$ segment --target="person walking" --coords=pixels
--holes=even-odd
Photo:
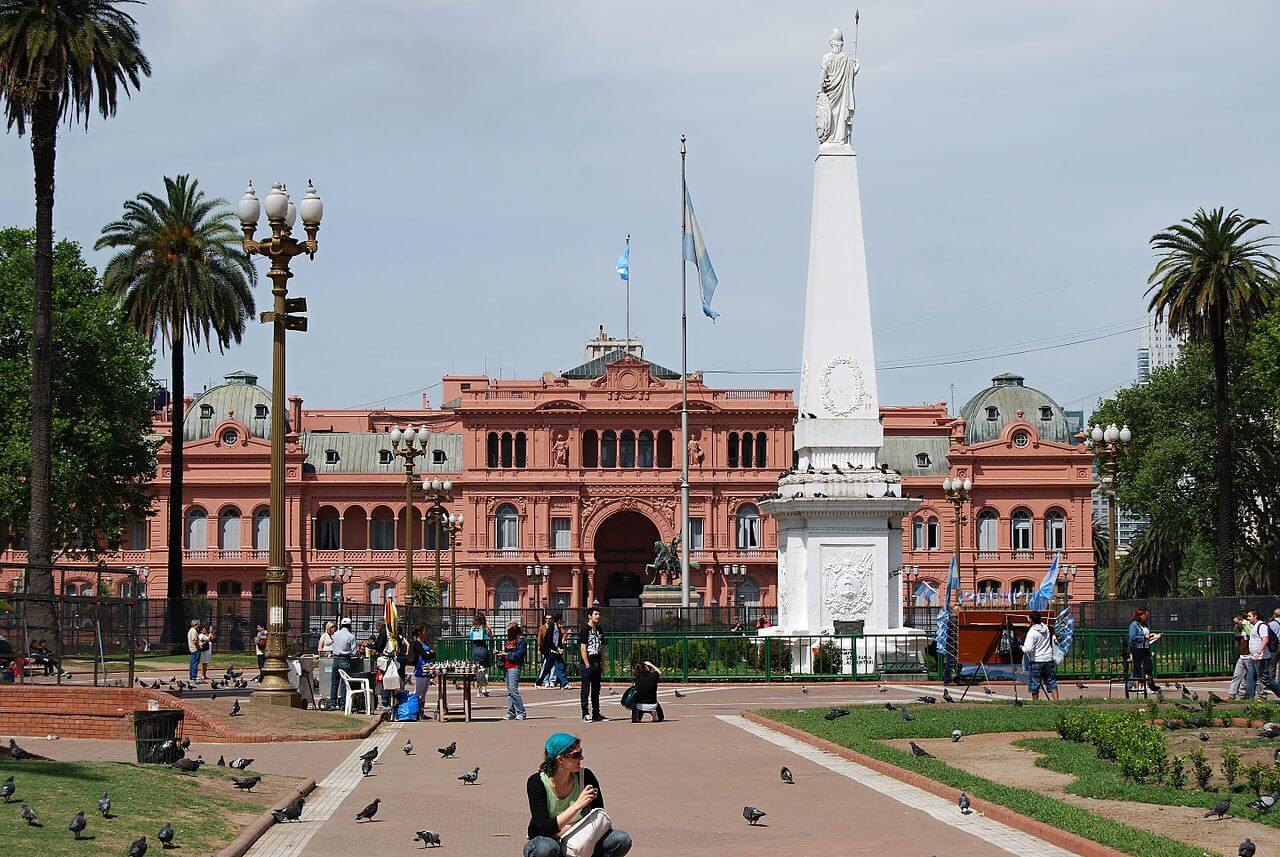
[[[427,671],[427,666],[435,660],[435,651],[427,642],[427,632],[425,626],[420,625],[415,627],[413,633],[414,639],[411,650],[411,660],[413,665],[414,691],[419,701],[419,720],[424,717],[426,709],[426,696],[429,689],[431,676]]]
[[[633,723],[641,723],[646,712],[652,714],[655,722],[663,722],[665,718],[662,708],[657,698],[657,692],[661,670],[649,661],[637,661],[634,668],[634,684],[636,691],[633,702],[631,719]]]
[[[566,633],[561,614],[553,613],[554,637],[555,642],[553,652],[552,676],[547,680],[548,687],[554,682],[563,690],[568,689],[569,683],[566,675],[565,664]]]
[[[1255,698],[1257,684],[1260,680],[1273,694],[1280,698],[1280,686],[1272,676],[1270,665],[1274,654],[1280,651],[1280,638],[1273,634],[1267,622],[1261,620],[1257,610],[1249,610],[1246,617],[1252,625],[1249,638],[1250,660],[1246,681],[1244,700]]]
[[[476,612],[469,634],[471,645],[471,661],[477,665],[477,686],[483,697],[488,697],[489,693],[487,689],[487,676],[491,661],[490,641],[492,636],[483,612]]]
[[[1149,625],[1149,610],[1140,607],[1132,615],[1127,637],[1133,664],[1133,671],[1128,689],[1133,690],[1140,688],[1145,680],[1148,688],[1153,692],[1159,690],[1154,680],[1152,656],[1150,646],[1161,638],[1160,634],[1151,632]]]
[[[192,620],[187,636],[187,643],[190,657],[189,664],[189,679],[194,683],[197,679],[201,656],[200,643],[200,620]]]
[[[263,672],[265,664],[266,647],[268,636],[266,628],[263,625],[257,624],[254,640],[255,652],[258,669],[258,675],[256,681],[260,684],[262,681]]]
[[[563,853],[561,839],[584,814],[596,809],[604,810],[604,800],[599,781],[590,769],[583,766],[584,755],[579,737],[562,732],[551,735],[544,744],[544,759],[537,772],[529,777],[526,788],[531,817],[522,857],[560,857]],[[632,838],[625,832],[615,828],[608,831],[597,843],[591,857],[624,857],[632,848]]]
[[[352,661],[357,649],[357,637],[352,631],[350,617],[344,617],[334,635],[333,646],[333,662],[331,674],[330,700],[330,709],[345,708],[346,690],[344,686],[341,701],[339,697],[339,689],[341,682],[339,671],[345,671],[350,674],[352,667]]]
[[[1023,644],[1023,650],[1030,663],[1028,690],[1033,699],[1038,699],[1040,691],[1044,689],[1046,698],[1059,699],[1056,672],[1056,664],[1053,651],[1053,631],[1045,621],[1043,613],[1036,611],[1031,614],[1032,624],[1025,637]]]
[[[1238,655],[1231,681],[1229,692],[1229,698],[1234,700],[1241,698],[1243,684],[1247,675],[1249,660],[1249,636],[1252,628],[1242,614],[1238,614],[1232,617],[1233,633],[1237,643]]]
[[[582,673],[580,698],[583,720],[588,723],[608,720],[600,712],[599,698],[605,658],[605,638],[600,624],[602,614],[598,608],[592,607],[588,613],[587,622],[579,632],[579,650]]]
[[[539,628],[536,640],[537,649],[541,663],[539,673],[534,682],[534,687],[540,688],[549,685],[554,663],[554,656],[552,652],[554,626],[554,620],[552,614],[546,614]]]
[[[504,647],[504,673],[508,697],[508,705],[507,720],[526,720],[526,712],[519,689],[520,676],[527,653],[527,644],[523,630],[518,623],[507,627],[507,640]]]
[[[1276,639],[1280,640],[1280,608],[1275,608],[1271,616],[1268,621],[1268,627],[1272,634]],[[1280,657],[1273,656],[1271,659],[1272,673],[1273,679],[1280,683]]]

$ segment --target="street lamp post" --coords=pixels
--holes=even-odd
[[[1199,577],[1196,582],[1196,586],[1202,597],[1206,597],[1216,584],[1216,580],[1211,576],[1206,577]]]
[[[901,569],[902,580],[905,586],[904,599],[904,603],[909,606],[913,606],[914,598],[913,591],[913,584],[917,582],[920,578],[921,574],[920,566],[916,564],[904,564]]]
[[[269,562],[266,574],[268,630],[260,688],[252,698],[265,703],[301,707],[301,698],[288,679],[285,627],[285,594],[287,574],[285,543],[285,437],[286,331],[307,331],[306,298],[288,298],[287,284],[291,277],[290,264],[294,257],[305,254],[313,260],[317,250],[317,235],[323,213],[323,204],[309,180],[306,194],[295,210],[283,184],[276,182],[264,199],[270,234],[260,242],[254,238],[262,208],[251,183],[237,206],[244,236],[242,247],[248,255],[263,255],[271,262],[267,276],[272,280],[273,309],[260,315],[261,322],[273,324],[273,372],[272,381],[269,534]],[[300,241],[292,236],[292,227],[300,213],[307,239]]]
[[[544,565],[540,565],[535,562],[533,565],[527,565],[525,570],[527,578],[535,582],[537,595],[535,599],[534,606],[535,610],[541,609],[541,590],[543,582],[548,578],[551,572],[551,567]]]
[[[338,609],[337,620],[341,624],[343,609],[343,603],[345,599],[345,585],[351,580],[355,570],[353,566],[331,566],[329,570],[332,582],[330,593],[332,600],[336,600]]]
[[[455,609],[457,588],[456,549],[457,538],[463,529],[464,513],[450,513],[446,515],[443,531],[448,535],[450,554],[450,594],[447,606],[451,611]]]
[[[412,514],[414,509],[413,492],[415,487],[414,470],[416,458],[425,457],[428,452],[428,433],[425,425],[417,430],[410,426],[402,430],[397,426],[389,433],[394,454],[403,460],[405,476],[405,606],[411,605],[413,600],[413,529]]]
[[[973,481],[969,476],[962,477],[958,475],[954,478],[948,477],[943,480],[942,486],[945,499],[949,501],[953,508],[954,538],[954,555],[957,571],[957,578],[960,578],[961,564],[961,531],[964,515],[964,505],[970,500]],[[974,590],[976,596],[977,586],[977,571],[975,562],[974,577]],[[949,612],[950,606],[950,598],[948,594],[947,602],[944,606]],[[956,593],[958,599],[960,593]]]
[[[441,534],[448,524],[449,513],[443,504],[452,500],[452,480],[435,478],[428,479],[424,477],[421,486],[425,500],[430,504],[424,516],[433,533],[435,542],[435,582],[437,594],[441,593],[441,563],[440,546]]]
[[[1107,470],[1103,480],[1108,498],[1108,517],[1109,567],[1108,597],[1113,600],[1117,598],[1117,540],[1118,520],[1116,496],[1116,480],[1118,469],[1118,455],[1131,442],[1133,434],[1127,424],[1119,428],[1113,423],[1105,428],[1096,424],[1090,433],[1091,445],[1096,453],[1104,457]]]

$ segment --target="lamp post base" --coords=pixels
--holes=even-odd
[[[300,694],[291,687],[281,689],[264,689],[255,691],[249,698],[250,703],[256,705],[268,705],[293,708],[304,708],[304,703]]]

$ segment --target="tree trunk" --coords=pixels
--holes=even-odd
[[[171,336],[171,449],[169,495],[169,512],[167,552],[167,583],[164,639],[175,653],[186,653],[186,619],[183,598],[183,558],[184,536],[183,481],[183,458],[185,401],[184,368],[184,343],[181,328]]]
[[[50,97],[41,97],[32,110],[31,143],[33,156],[36,211],[33,287],[31,414],[31,437],[30,512],[28,532],[28,592],[36,596],[54,596],[54,578],[51,565],[53,549],[52,494],[52,326],[54,182],[58,112],[56,103]],[[61,653],[55,608],[51,600],[31,605],[27,614],[27,627],[51,635],[55,641],[54,652]]]
[[[1228,398],[1228,355],[1224,318],[1214,318],[1211,342],[1215,381],[1215,398],[1217,422],[1217,503],[1218,543],[1217,547],[1220,590],[1222,596],[1236,596],[1235,559],[1235,520],[1236,510],[1234,501],[1230,410]]]

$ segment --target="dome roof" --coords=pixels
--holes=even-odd
[[[962,408],[960,414],[966,422],[966,443],[974,444],[999,438],[1006,425],[1019,420],[1018,411],[1022,412],[1021,419],[1031,424],[1041,439],[1066,444],[1072,443],[1071,430],[1062,407],[1047,394],[1037,389],[1026,386],[1024,377],[1011,373],[1004,373],[993,377],[991,386],[977,393]]]
[[[184,415],[184,439],[190,441],[209,437],[221,422],[234,418],[247,426],[251,435],[266,439],[270,437],[271,421],[270,417],[271,395],[268,390],[258,385],[258,377],[246,371],[237,371],[224,376],[225,383],[209,389],[194,399]]]

